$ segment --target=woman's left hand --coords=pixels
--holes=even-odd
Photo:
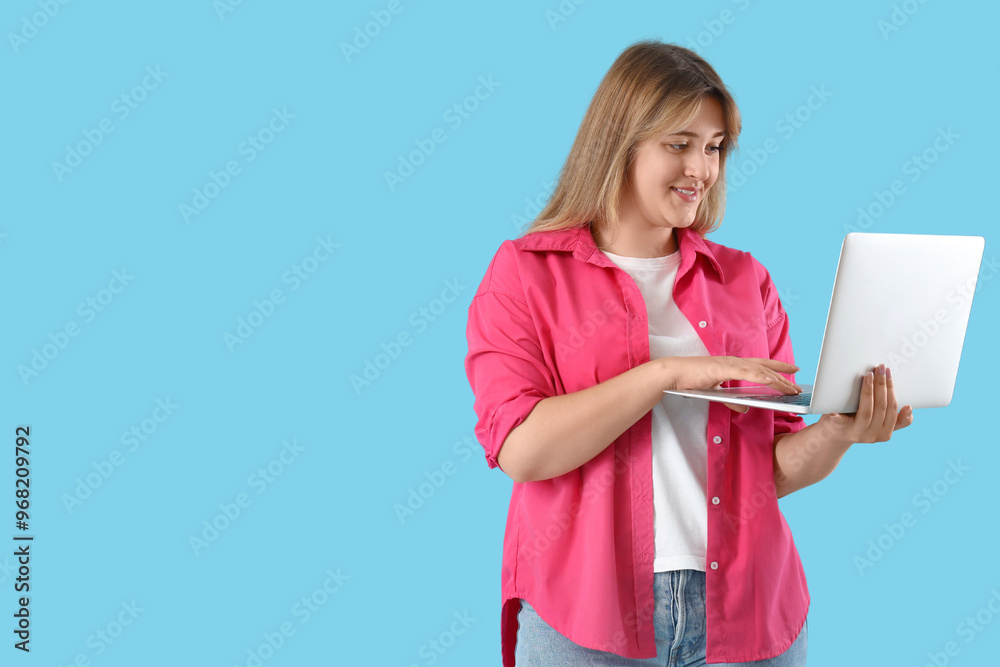
[[[888,441],[895,430],[903,428],[913,423],[913,409],[908,405],[897,411],[897,403],[894,391],[891,373],[885,365],[881,364],[864,376],[858,411],[852,414],[842,413],[824,414],[820,420],[834,437],[849,443],[868,443]]]

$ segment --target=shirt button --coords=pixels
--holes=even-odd
[[[698,323],[700,328],[704,328],[707,327],[707,322],[703,320]]]
[[[718,444],[722,442],[722,438],[720,436],[716,436],[713,438],[713,442],[716,444]]]
[[[714,561],[710,564],[711,569],[716,570],[718,569],[718,563]]]
[[[713,497],[712,499],[712,503],[715,505],[717,505],[720,503],[720,499],[717,497]]]

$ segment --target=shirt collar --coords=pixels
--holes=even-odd
[[[532,232],[514,242],[519,249],[530,251],[559,251],[572,252],[577,259],[601,266],[615,266],[604,254],[599,252],[592,235],[590,224],[562,230]],[[688,228],[676,228],[675,233],[678,239],[681,256],[681,264],[678,270],[679,275],[690,269],[699,253],[707,258],[709,264],[719,276],[721,282],[725,284],[725,276],[721,265],[713,253],[712,249],[699,233]]]

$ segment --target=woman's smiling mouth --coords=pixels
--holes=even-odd
[[[681,188],[671,187],[671,190],[677,194],[682,200],[688,203],[693,203],[697,201],[697,190],[692,188]]]

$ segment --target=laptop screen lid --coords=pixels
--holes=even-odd
[[[856,412],[859,402],[863,374],[883,362],[892,370],[897,403],[915,408],[944,407],[951,401],[984,247],[983,237],[967,236],[863,233],[854,232],[844,238],[818,363],[810,413]]]
[[[665,390],[670,394],[806,414],[852,413],[858,410],[863,374],[883,362],[891,369],[898,406],[910,405],[914,408],[943,407],[951,401],[984,247],[983,237],[897,234],[851,233],[844,238],[835,279],[814,385],[799,385],[812,395],[784,396],[768,387],[745,386],[699,390]]]

